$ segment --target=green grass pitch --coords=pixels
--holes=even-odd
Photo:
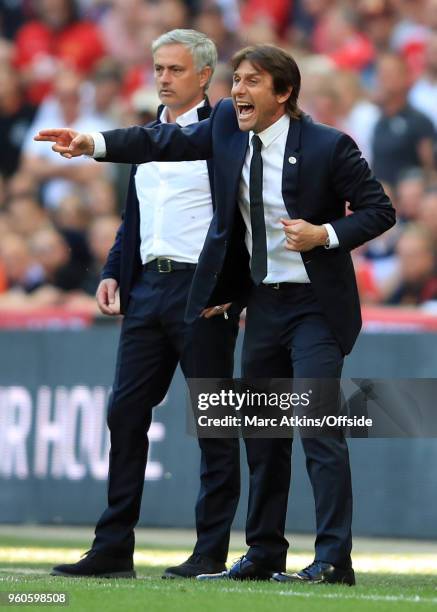
[[[171,548],[171,538],[151,547],[138,546],[135,559],[137,580],[68,579],[48,576],[49,569],[56,563],[76,561],[88,546],[85,541],[60,540],[48,541],[0,535],[0,593],[20,592],[67,592],[70,604],[66,607],[27,605],[27,609],[46,610],[50,609],[86,612],[136,611],[169,612],[216,612],[220,611],[291,612],[407,611],[437,610],[437,558],[430,554],[409,552],[404,555],[392,554],[389,550],[354,554],[354,562],[357,572],[357,586],[353,588],[334,585],[284,585],[266,582],[245,582],[223,581],[211,583],[199,583],[193,580],[161,580],[162,570],[169,565],[183,561],[189,554],[189,548]],[[311,550],[295,550],[289,555],[290,570],[301,567],[311,560]],[[244,551],[232,550],[230,560],[237,557]],[[8,608],[22,607],[16,604]]]

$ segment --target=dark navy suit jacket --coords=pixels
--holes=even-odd
[[[136,190],[135,177],[137,166],[133,164],[130,177],[125,207],[123,215],[123,220],[117,232],[116,238],[101,273],[101,279],[112,278],[118,281],[120,294],[120,306],[122,314],[126,312],[129,300],[130,291],[142,268],[140,253],[140,223],[139,204]],[[211,107],[207,98],[205,104],[197,110],[199,121],[208,118],[211,113]],[[215,209],[214,198],[213,169],[211,160],[207,162],[213,205]],[[161,124],[159,118],[164,107],[160,106],[158,110],[158,119],[146,127],[153,127]]]
[[[338,237],[340,246],[335,249],[315,248],[301,255],[313,288],[328,322],[345,354],[351,350],[361,327],[360,305],[350,251],[387,230],[395,223],[395,212],[381,185],[374,177],[353,140],[338,130],[312,121],[309,116],[303,115],[301,119],[291,119],[283,165],[282,192],[285,205],[290,218],[301,218],[315,224],[331,223]],[[219,102],[208,119],[183,129],[174,124],[158,125],[151,128],[133,127],[104,133],[107,149],[106,161],[133,163],[152,161],[183,161],[213,158],[216,210],[199,260],[187,306],[187,321],[192,322],[206,306],[244,298],[249,282],[248,254],[244,244],[244,228],[238,206],[238,196],[241,173],[248,145],[248,134],[239,130],[232,101],[227,99]],[[346,216],[346,202],[350,203],[351,214]],[[289,160],[296,157],[296,164]]]

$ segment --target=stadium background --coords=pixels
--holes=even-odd
[[[317,120],[343,129],[356,140],[377,176],[383,181],[398,212],[396,228],[353,254],[363,308],[364,331],[344,371],[347,376],[399,378],[436,376],[437,290],[437,175],[435,159],[437,118],[437,0],[361,0],[344,2],[329,0],[33,0],[2,0],[0,6],[0,523],[93,525],[104,504],[107,442],[104,426],[105,399],[112,379],[119,324],[98,315],[93,295],[98,282],[98,274],[117,229],[127,181],[127,167],[104,165],[85,159],[68,163],[31,138],[42,127],[70,126],[84,132],[147,122],[155,115],[158,102],[154,89],[150,42],[163,32],[178,27],[194,27],[211,36],[218,46],[220,61],[209,94],[212,103],[229,94],[232,75],[226,62],[237,48],[250,43],[274,42],[293,52],[304,76],[300,106]],[[436,539],[435,508],[437,504],[436,443],[433,439],[399,440],[351,440],[355,501],[355,532],[360,535]],[[193,509],[198,477],[197,442],[185,434],[185,389],[179,371],[164,405],[156,409],[141,524],[153,527],[193,527]],[[294,532],[313,533],[314,526],[311,495],[299,447],[294,458],[293,494],[286,527]],[[235,526],[243,528],[246,500],[243,495]]]

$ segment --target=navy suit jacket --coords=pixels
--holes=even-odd
[[[138,277],[142,267],[140,252],[140,221],[139,204],[136,191],[135,176],[137,167],[134,163],[131,171],[123,218],[114,242],[101,273],[101,279],[112,278],[118,281],[120,296],[120,308],[122,313],[126,312],[129,300],[130,290]],[[211,107],[207,98],[205,105],[198,109],[198,117],[201,121],[211,115]],[[215,209],[214,198],[213,169],[212,162],[208,161],[208,169],[213,205]],[[154,127],[161,124],[159,118],[164,107],[160,106],[158,110],[157,119],[146,127]]]
[[[374,177],[353,140],[338,130],[312,121],[309,116],[304,115],[299,119],[291,119],[283,163],[282,194],[290,218],[301,218],[315,224],[331,223],[339,239],[339,248],[329,250],[319,246],[302,254],[303,262],[325,316],[344,353],[351,351],[361,326],[361,317],[359,299],[350,251],[387,230],[395,223],[395,212],[381,185]],[[106,161],[133,163],[152,161],[182,161],[213,158],[216,208],[196,270],[187,307],[187,322],[193,322],[205,306],[236,300],[242,301],[250,283],[247,251],[244,245],[244,227],[238,205],[240,179],[248,144],[248,133],[240,132],[232,102],[227,98],[219,102],[208,119],[184,128],[171,124],[161,125],[150,128],[134,127],[104,133],[107,149]],[[354,214],[346,215],[346,202]],[[296,157],[296,164],[289,160]]]

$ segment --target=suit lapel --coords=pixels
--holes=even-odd
[[[291,119],[285,148],[283,164],[282,185],[282,193],[285,205],[290,218],[297,218],[301,217],[298,199],[298,185],[301,162],[301,151],[300,153],[302,123],[304,118],[299,120],[295,119]]]

